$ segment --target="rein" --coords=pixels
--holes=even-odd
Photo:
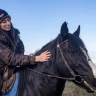
[[[42,73],[43,72],[39,72],[35,70],[31,69],[27,67],[24,67],[27,69],[38,74],[42,75],[53,78],[65,80],[74,80],[74,78],[67,78],[54,75]]]

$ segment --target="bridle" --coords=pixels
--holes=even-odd
[[[63,59],[64,63],[72,75],[74,77],[70,78],[72,77],[69,78],[57,76],[55,75],[47,74],[40,72],[37,71],[29,68],[28,67],[24,67],[27,69],[36,73],[46,76],[53,78],[55,78],[65,80],[74,80],[78,83],[82,83],[83,82],[83,78],[79,75],[76,75],[74,72],[69,66],[67,62],[68,61],[66,61],[60,46],[61,45],[68,41],[69,40],[66,40],[60,44],[57,45],[57,49],[58,47],[57,51],[59,49],[60,52]],[[80,81],[76,80],[79,79],[80,79]],[[57,55],[58,55],[58,54],[57,53]]]
[[[60,46],[61,45],[69,41],[67,40],[66,40],[60,44],[57,45],[58,50],[56,51],[58,51],[59,50],[61,54],[62,58],[64,62],[64,63],[70,72],[73,77],[74,80],[78,83],[82,83],[83,81],[83,80],[82,76],[78,75],[76,75],[72,69],[71,69],[66,60],[63,54],[62,50]],[[57,53],[58,53],[59,52],[57,52]]]
[[[53,78],[65,80],[73,80],[77,82],[78,83],[82,83],[82,82],[90,89],[95,92],[96,92],[96,90],[95,90],[83,79],[81,75],[76,75],[72,69],[70,67],[65,59],[64,55],[63,54],[62,50],[60,46],[61,45],[69,41],[67,40],[66,40],[60,44],[57,45],[57,49],[58,47],[57,51],[59,49],[61,55],[63,59],[64,63],[70,72],[73,77],[71,78],[72,77],[69,78],[57,76],[56,75],[46,74],[42,72],[39,72],[35,70],[31,69],[27,67],[24,67],[27,69],[38,74],[42,75]],[[88,61],[90,61],[89,59]]]

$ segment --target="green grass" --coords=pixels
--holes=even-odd
[[[96,96],[96,93],[93,94],[91,93],[86,92],[84,89],[77,86],[71,82],[67,82],[62,96]]]

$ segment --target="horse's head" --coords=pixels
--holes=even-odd
[[[65,21],[61,27],[61,39],[59,40],[59,44],[57,46],[57,62],[58,70],[61,76],[69,78],[73,77],[76,79],[72,81],[81,87],[82,87],[87,90],[85,91],[92,92],[96,92],[96,67],[92,62],[88,54],[88,52],[84,45],[82,41],[79,37],[80,31],[80,25],[78,28],[73,34],[69,33],[68,34],[68,29],[67,24]]]

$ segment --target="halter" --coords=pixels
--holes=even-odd
[[[66,40],[60,44],[57,45],[57,47],[59,50],[63,59],[64,63],[70,72],[74,79],[77,83],[82,83],[83,81],[83,80],[82,76],[78,75],[76,75],[72,69],[70,67],[65,59],[65,58],[61,49],[60,45],[64,44],[65,43],[69,41],[67,40]],[[57,52],[58,54],[58,49]]]
[[[67,40],[66,40],[60,44],[57,45],[57,49],[58,47],[57,51],[59,49],[60,52],[63,59],[64,63],[70,72],[73,77],[71,78],[72,77],[69,78],[57,76],[55,75],[47,74],[40,72],[37,71],[29,68],[28,67],[24,67],[27,69],[38,74],[42,75],[53,78],[65,80],[69,80],[72,81],[73,80],[77,82],[78,83],[82,83],[82,82],[90,89],[95,92],[96,92],[96,90],[95,90],[83,79],[81,75],[76,75],[72,69],[70,67],[65,59],[65,58],[61,49],[60,45],[61,45],[65,43],[69,41]],[[89,58],[88,61],[90,61]]]

